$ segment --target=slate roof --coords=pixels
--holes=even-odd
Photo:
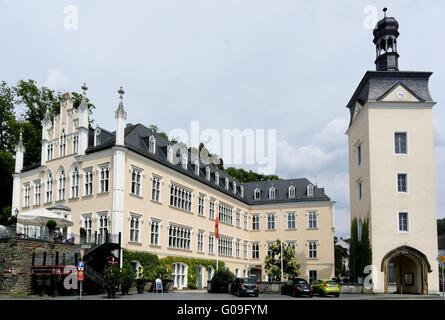
[[[363,105],[367,102],[372,102],[379,101],[383,97],[398,84],[400,84],[404,87],[421,101],[424,102],[431,102],[433,101],[428,87],[429,78],[433,72],[398,71],[367,71],[361,81],[347,105],[350,110],[351,118],[350,125],[352,122],[352,117],[357,102]]]
[[[195,164],[191,162],[191,152],[189,148],[188,153],[188,162],[187,169],[184,169],[181,164],[172,164],[167,159],[167,147],[172,143],[155,132],[141,124],[128,124],[125,129],[125,147],[137,153],[209,186],[238,200],[248,204],[260,204],[290,202],[313,201],[328,201],[332,200],[325,194],[324,188],[319,188],[314,185],[314,197],[307,197],[306,192],[307,186],[312,183],[305,178],[268,181],[250,182],[242,184],[236,179],[230,176],[223,170],[218,169],[216,165],[210,164],[208,165],[200,163],[199,175],[195,174]],[[101,143],[95,147],[93,144],[94,139],[89,138],[89,146],[86,151],[87,154],[110,148],[115,145],[115,132],[103,131],[106,134],[101,137]],[[149,152],[149,139],[152,134],[156,139],[156,148],[155,153]],[[296,197],[292,199],[288,199],[288,187],[293,184],[296,189]],[[271,186],[276,187],[276,199],[268,199],[268,191]],[[257,187],[261,189],[261,200],[254,200],[254,191]],[[211,177],[209,182],[206,178],[206,169],[207,165],[210,169]],[[215,172],[219,172],[220,177],[218,186],[215,182]],[[226,176],[229,180],[229,191],[225,187],[225,180]],[[244,185],[244,197],[241,196],[241,185]],[[233,189],[233,182],[236,181],[236,193]],[[90,129],[90,136],[94,134],[94,129]]]

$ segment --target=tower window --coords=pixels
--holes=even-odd
[[[360,166],[362,162],[362,144],[360,143],[355,146],[356,163],[357,166]]]
[[[360,181],[356,183],[357,199],[360,200],[362,199],[363,193],[363,189],[362,182]]]
[[[397,176],[398,192],[402,192],[406,193],[407,191],[407,174],[398,174]]]
[[[396,132],[395,135],[395,153],[398,154],[407,154],[407,133],[405,132]]]
[[[406,232],[408,232],[408,213],[406,212],[399,212],[399,231]]]

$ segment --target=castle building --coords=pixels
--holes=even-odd
[[[124,90],[120,89],[118,106],[115,112],[116,130],[111,132],[99,127],[92,129],[84,85],[81,105],[76,109],[70,96],[66,94],[58,114],[52,118],[47,113],[42,123],[42,149],[41,163],[28,168],[23,168],[23,140],[17,145],[12,211],[24,212],[38,208],[63,207],[67,218],[74,224],[68,231],[78,235],[80,228],[84,228],[88,237],[94,234],[121,234],[123,249],[155,253],[160,257],[170,256],[224,261],[225,265],[237,276],[255,275],[259,280],[266,281],[268,277],[264,268],[264,260],[268,252],[268,245],[280,239],[294,246],[300,267],[300,275],[309,280],[334,277],[334,235],[333,220],[334,202],[326,195],[325,191],[304,178],[272,181],[241,183],[213,164],[205,164],[188,148],[172,142],[141,124],[126,124],[126,113],[123,101]],[[181,289],[188,286],[188,264],[177,262],[172,267],[175,287]],[[196,288],[205,287],[214,270],[198,267]],[[215,218],[219,218],[219,239],[215,239]]]
[[[351,218],[357,225],[357,236],[359,242],[363,240],[363,225],[366,220],[369,226],[369,238],[372,254],[371,263],[373,267],[372,282],[374,292],[422,293],[438,293],[437,242],[436,219],[435,177],[432,110],[435,103],[429,93],[428,84],[432,72],[403,71],[399,70],[397,44],[399,24],[394,17],[387,17],[385,8],[385,17],[378,22],[373,32],[376,49],[376,71],[367,71],[347,105],[350,112],[350,123],[347,131],[349,148],[350,200]]]

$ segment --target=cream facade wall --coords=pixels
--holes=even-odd
[[[126,150],[124,180],[124,211],[122,233],[122,241],[124,248],[155,253],[162,257],[168,255],[209,259],[217,259],[217,243],[214,239],[214,253],[209,253],[209,236],[214,235],[215,221],[209,217],[210,199],[215,199],[215,216],[218,211],[218,203],[223,203],[233,208],[233,225],[227,224],[220,220],[219,229],[220,236],[233,239],[232,256],[219,255],[218,259],[226,264],[238,276],[247,275],[252,268],[262,269],[262,280],[267,281],[267,276],[264,270],[264,259],[267,253],[267,244],[281,238],[296,245],[296,257],[301,266],[300,271],[301,276],[309,279],[309,270],[316,270],[318,278],[330,278],[334,276],[333,213],[334,202],[324,201],[292,202],[280,204],[251,206],[183,174],[131,151]],[[20,212],[41,207],[49,207],[60,204],[67,206],[72,210],[69,217],[74,225],[67,231],[78,235],[79,227],[85,227],[85,217],[91,218],[91,233],[99,232],[99,215],[105,215],[108,219],[108,230],[112,230],[113,222],[111,213],[113,208],[112,190],[114,165],[112,148],[83,156],[70,155],[48,161],[46,165],[19,174],[21,187],[29,183],[31,187],[30,201],[32,205],[24,207],[23,191],[20,196]],[[168,225],[183,226],[192,229],[190,250],[175,249],[168,246],[169,238]],[[172,183],[186,187],[193,191],[191,212],[170,206],[170,187]],[[110,167],[109,184],[109,192],[99,193],[99,169],[102,165]],[[70,196],[70,178],[72,170],[77,164],[80,172],[79,185],[79,197],[74,198]],[[141,171],[141,195],[137,196],[131,193],[131,171],[134,167]],[[130,221],[132,216],[138,216],[140,220],[138,241],[130,241]],[[46,190],[45,180],[50,170],[53,176],[53,201],[46,203],[44,199]],[[88,196],[84,196],[85,170],[93,170],[93,193]],[[57,200],[58,177],[63,167],[65,174],[65,200]],[[161,178],[160,202],[152,200],[152,180],[154,176]],[[152,221],[159,221],[159,245],[154,245],[150,243]],[[41,206],[33,205],[34,198],[33,187],[36,180],[41,182]],[[317,258],[312,259],[308,258],[308,241],[317,241]],[[317,228],[308,229],[308,212],[317,212]],[[296,213],[296,229],[287,229],[287,213]],[[274,230],[267,230],[267,215],[273,213],[276,217]],[[198,215],[198,199],[201,194],[205,197],[203,215]],[[252,231],[252,215],[260,215],[258,231]],[[252,243],[259,243],[259,259],[252,259]],[[197,245],[198,232],[203,232],[203,250],[199,252]],[[236,240],[240,241],[239,256],[237,256]],[[240,213],[239,227],[237,225],[237,209]],[[244,254],[244,243],[247,244],[247,255]]]
[[[433,270],[428,273],[428,292],[433,293],[438,292],[438,275],[435,259],[437,255],[436,224],[436,212],[432,109],[433,104],[421,103],[405,90],[403,102],[391,92],[382,102],[368,102],[356,116],[347,132],[349,139],[350,194],[351,218],[363,219],[369,216],[370,222],[370,238],[372,250],[372,265],[374,266],[373,287],[374,292],[384,292],[385,274],[381,269],[383,257],[390,251],[404,245],[412,247],[425,254]],[[408,154],[395,154],[394,147],[394,132],[407,132]],[[397,176],[400,172],[408,176],[408,193],[397,192]],[[398,212],[408,212],[408,232],[400,232],[398,226]],[[356,159],[356,145],[359,140],[362,144],[362,164],[358,167]],[[357,194],[356,181],[363,180],[363,198],[359,200]]]

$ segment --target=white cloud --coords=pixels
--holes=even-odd
[[[308,144],[299,147],[292,145],[286,141],[278,141],[277,146],[277,156],[278,174],[283,177],[305,177],[320,187],[324,187],[326,194],[330,196],[332,200],[336,201],[336,208],[335,221],[336,233],[342,236],[346,236],[349,232],[349,186],[347,140],[344,133],[347,127],[347,119],[343,118],[334,118],[325,125],[321,131],[313,134],[308,140]]]
[[[46,79],[44,83],[44,85],[52,89],[59,90],[59,91],[68,89],[69,86],[71,81],[70,80],[63,70],[59,69],[50,69],[52,70],[48,70]]]

